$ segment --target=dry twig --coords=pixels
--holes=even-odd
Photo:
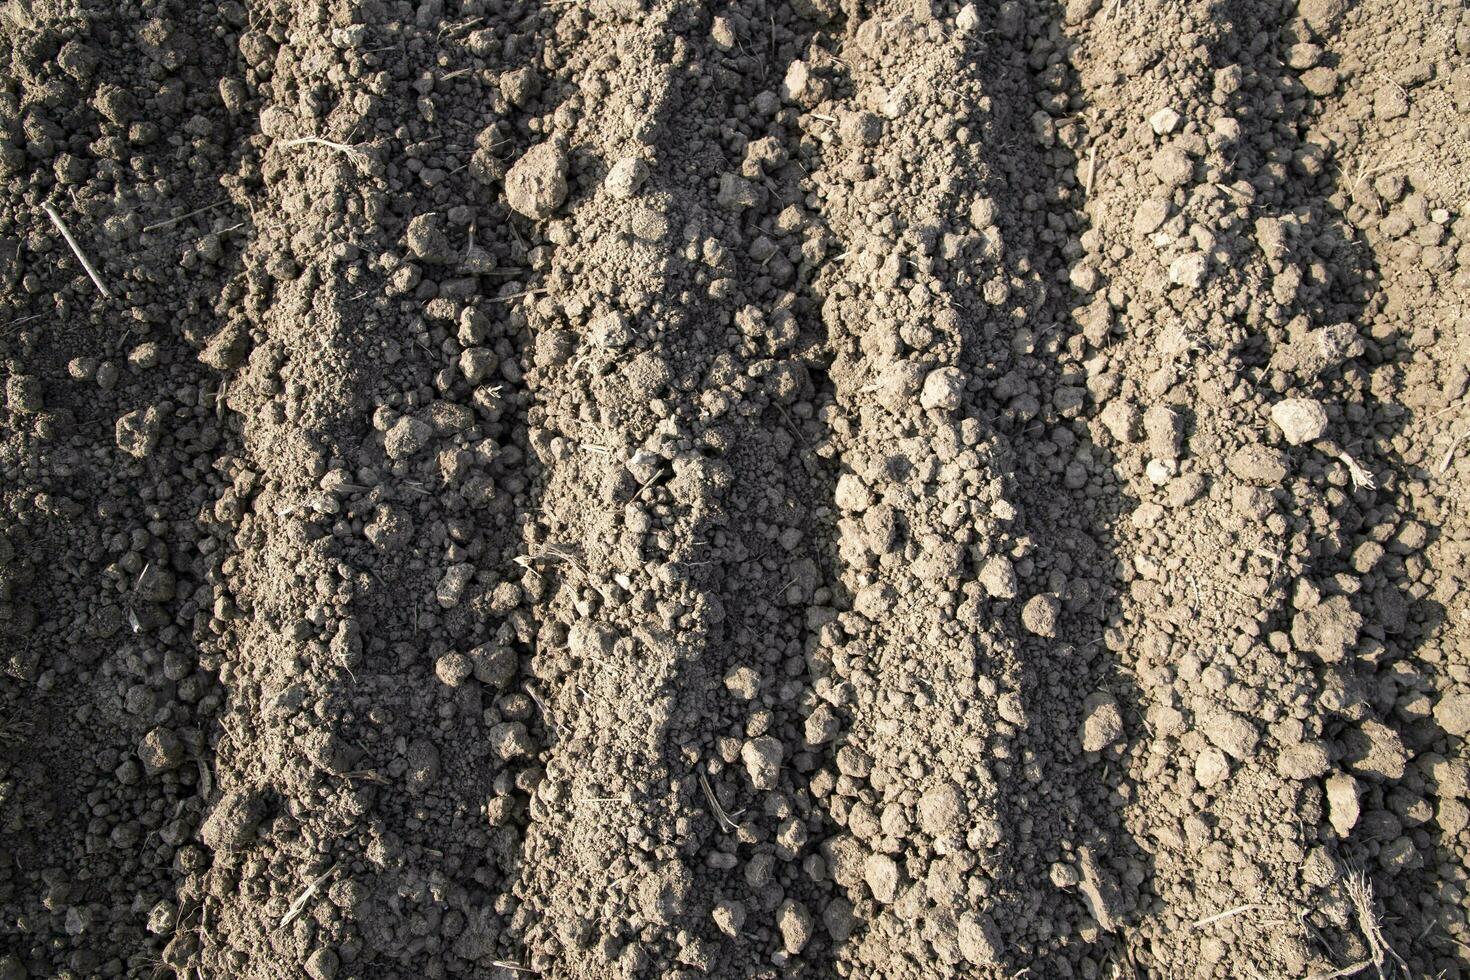
[[[541,693],[535,685],[528,681],[523,686],[526,692],[537,706],[541,713],[543,718],[553,734],[559,736],[559,729],[549,706]]]
[[[97,270],[86,256],[55,208],[50,203],[43,203],[42,208],[56,227],[99,291],[105,298],[111,300],[113,295],[101,278]]]

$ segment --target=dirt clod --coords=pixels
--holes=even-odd
[[[1326,433],[1328,425],[1328,415],[1319,401],[1306,398],[1289,398],[1278,403],[1271,408],[1271,419],[1281,431],[1287,442],[1295,446],[1314,442]]]
[[[551,217],[567,198],[569,164],[565,153],[553,144],[543,143],[529,149],[510,169],[505,177],[506,199],[510,207],[523,216],[535,220],[544,220]]]

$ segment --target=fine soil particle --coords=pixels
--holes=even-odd
[[[1470,13],[1443,0],[1242,0],[1203,6],[1148,0],[767,0],[54,2],[6,0],[0,17],[0,913],[0,977],[395,978],[1467,977],[1470,843],[1470,216]]]

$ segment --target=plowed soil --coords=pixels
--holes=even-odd
[[[1470,10],[1455,0],[286,0],[4,0],[0,13],[0,978],[427,978],[1463,978],[1470,974],[1470,407]]]

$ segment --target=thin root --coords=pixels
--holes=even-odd
[[[1364,870],[1354,869],[1345,877],[1344,886],[1349,899],[1355,910],[1358,925],[1368,946],[1371,964],[1376,968],[1380,980],[1386,980],[1395,973],[1395,964],[1406,977],[1409,973],[1407,964],[1389,945],[1384,937],[1376,914],[1371,884]]]
[[[1376,480],[1370,471],[1346,452],[1338,454],[1338,458],[1346,467],[1354,490],[1376,490]]]

